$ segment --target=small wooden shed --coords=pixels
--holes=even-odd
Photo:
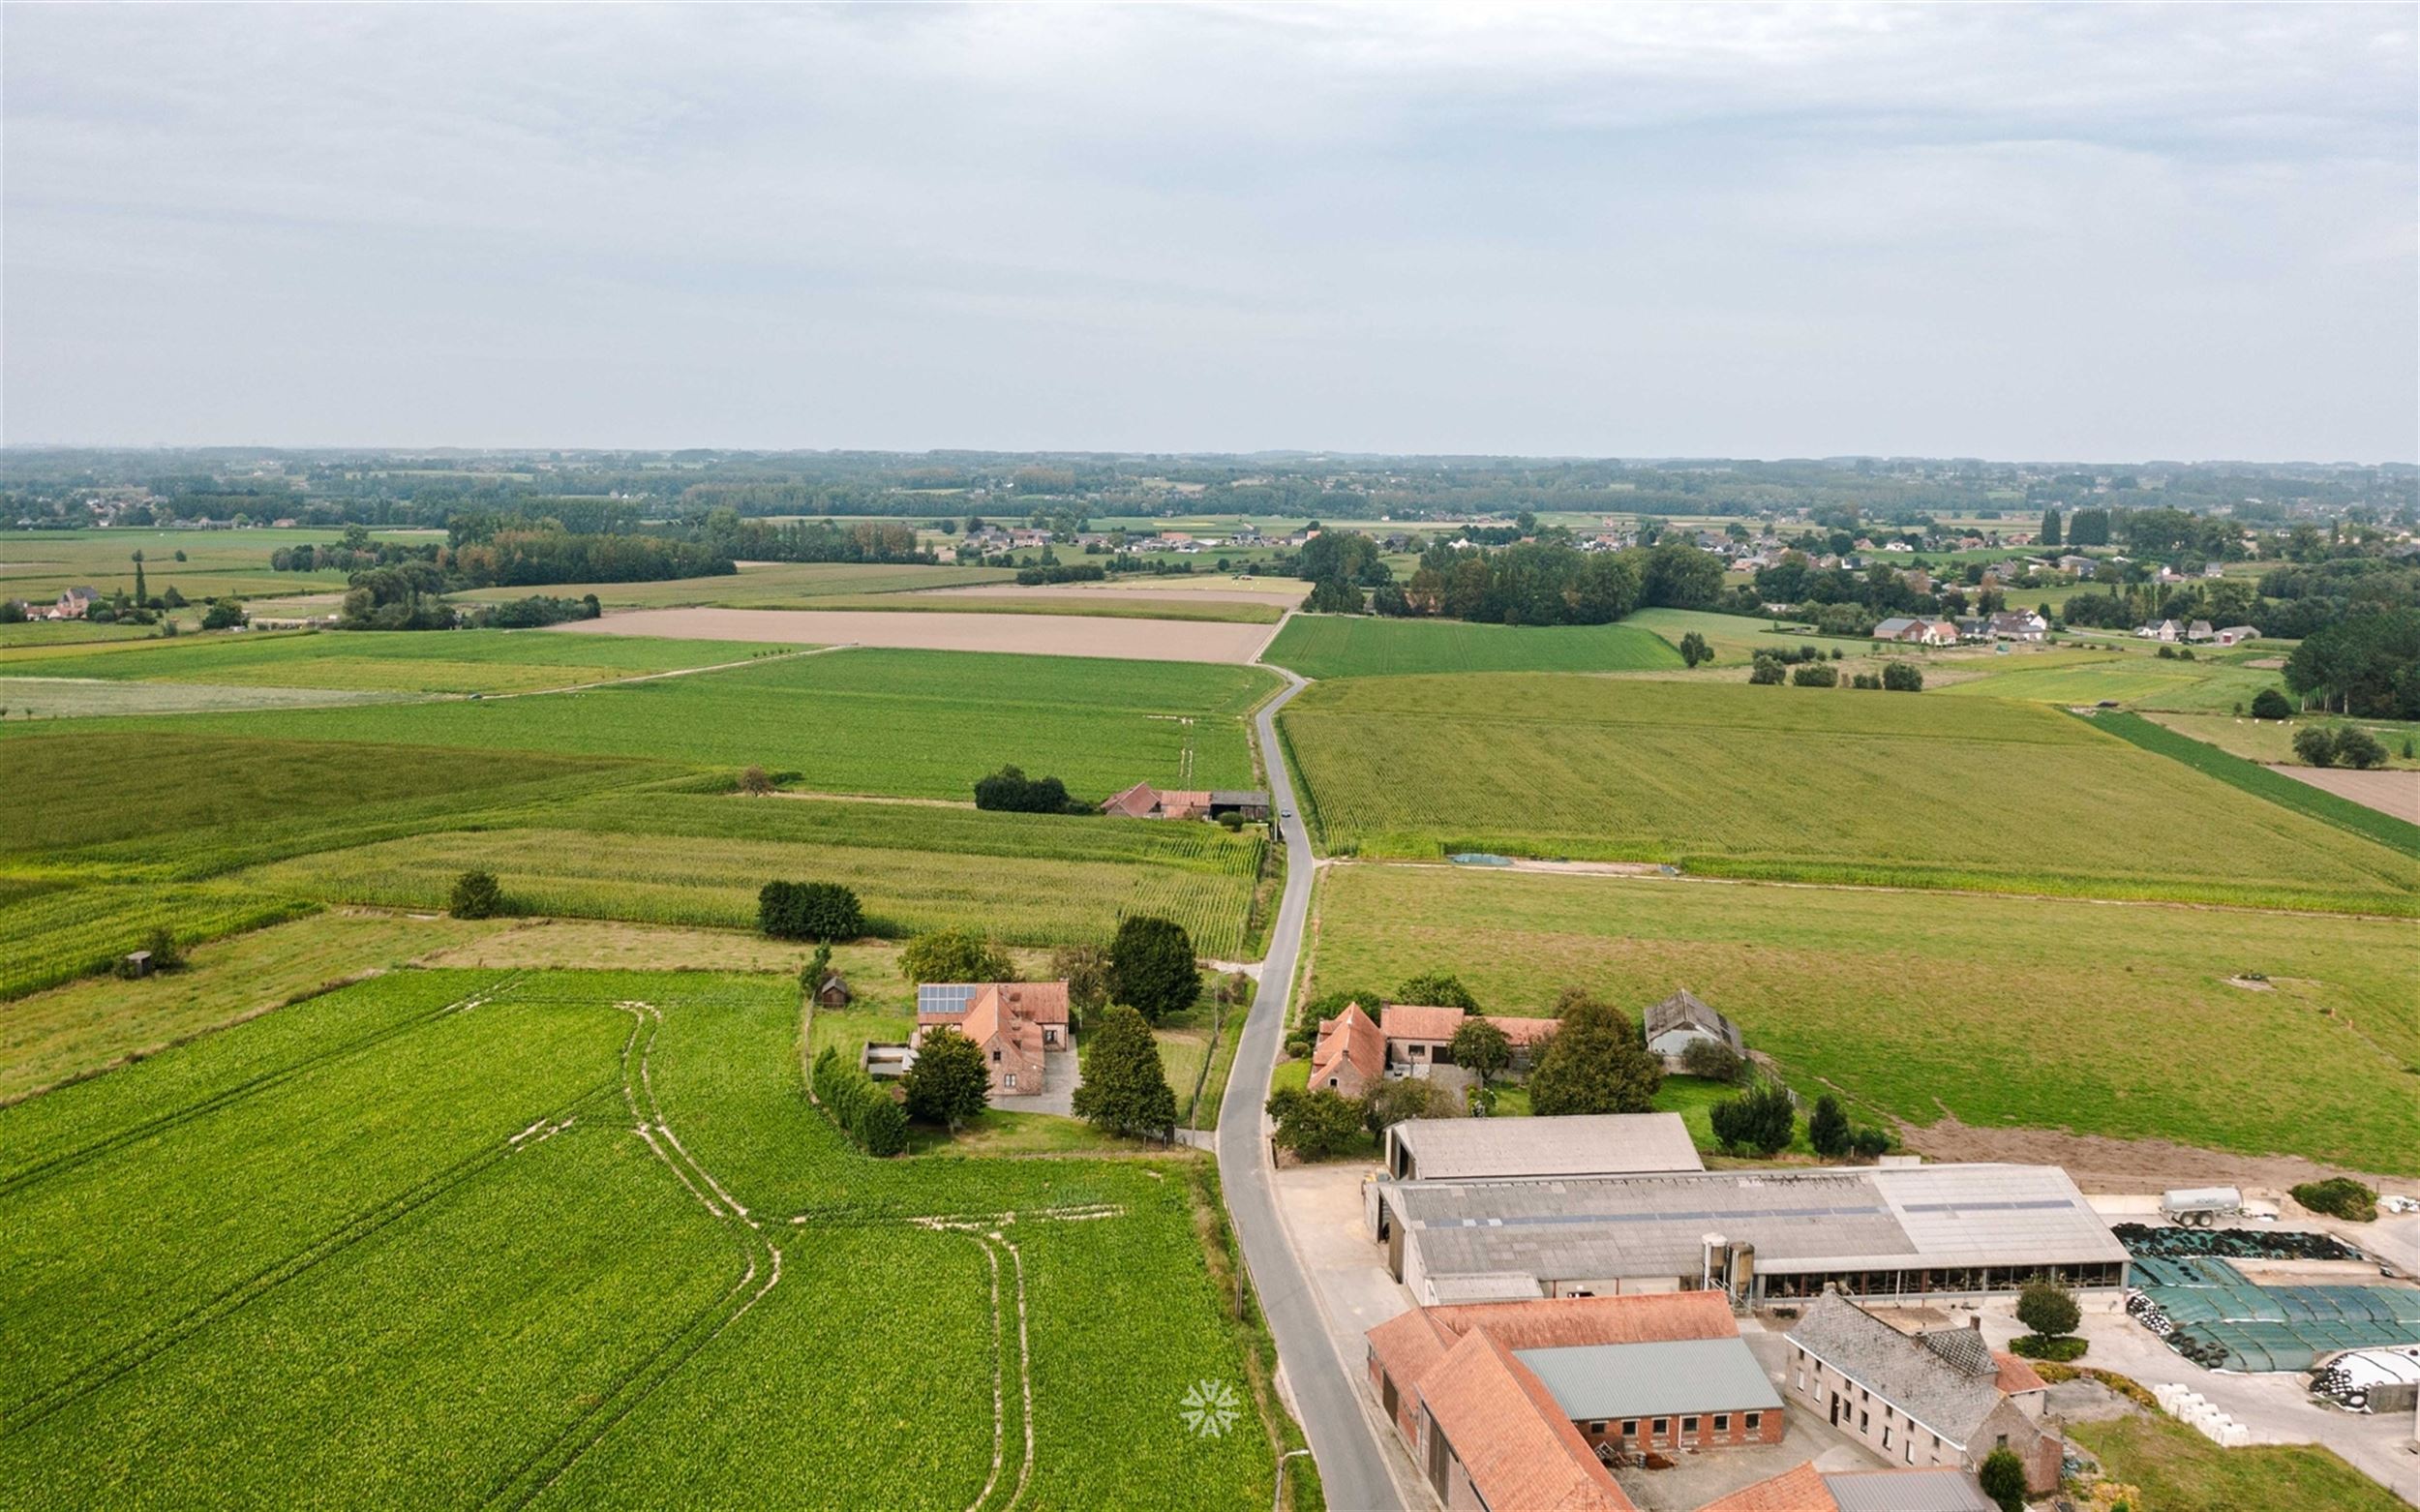
[[[818,1008],[834,1009],[846,1008],[852,998],[852,994],[841,974],[836,971],[829,971],[815,989],[814,1002]]]

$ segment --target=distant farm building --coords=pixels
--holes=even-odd
[[[1551,1017],[1508,1015],[1473,1015],[1457,1007],[1391,1004],[1382,1006],[1378,1022],[1384,1044],[1387,1074],[1426,1076],[1434,1067],[1452,1065],[1451,1041],[1468,1017],[1478,1017],[1504,1033],[1510,1045],[1514,1071],[1527,1068],[1536,1048],[1552,1036],[1560,1021]]]
[[[1167,819],[1217,820],[1231,812],[1248,821],[1268,819],[1270,808],[1268,793],[1247,790],[1160,790],[1147,783],[1138,783],[1103,802],[1101,811],[1115,817]]]
[[[1883,620],[1876,627],[1871,638],[1888,643],[1928,646],[1946,646],[1955,644],[1959,638],[1957,626],[1948,620],[1892,617]]]
[[[1716,1043],[1742,1059],[1747,1052],[1740,1032],[1733,1022],[1684,988],[1646,1010],[1642,1016],[1642,1031],[1649,1049],[1662,1059],[1667,1074],[1685,1072],[1685,1055],[1691,1043]]]

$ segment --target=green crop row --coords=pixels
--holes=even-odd
[[[1523,671],[1602,672],[1680,668],[1682,659],[1667,641],[1649,630],[1626,624],[1557,626],[1504,626],[1453,621],[1296,615],[1263,653],[1262,660],[1315,679],[1451,673],[1462,674]]]
[[[315,905],[289,897],[220,886],[93,886],[43,890],[0,905],[0,1001],[109,969],[126,953],[148,947],[156,929],[166,928],[180,946],[197,943],[308,913]]]

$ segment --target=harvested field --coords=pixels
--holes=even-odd
[[[410,695],[401,693],[322,688],[190,682],[155,682],[62,677],[0,677],[0,710],[16,718],[53,719],[307,708],[391,702]]]
[[[1678,651],[1655,633],[1627,623],[1558,626],[1506,626],[1448,620],[1393,620],[1368,617],[1318,615],[1291,619],[1263,654],[1268,662],[1315,679],[1441,673],[1467,674],[1510,671],[1599,672],[1677,669],[1684,665]]]
[[[2269,770],[2349,801],[2414,824],[2420,824],[2420,771],[2384,770],[2365,771],[2272,765]]]
[[[555,633],[625,635],[1016,653],[1139,660],[1248,663],[1255,659],[1271,633],[1261,625],[1141,620],[1074,616],[696,609],[636,611],[554,627]]]
[[[1192,580],[1137,574],[1130,581],[1113,580],[1095,583],[1042,585],[993,584],[927,590],[918,596],[939,599],[984,598],[1029,599],[1042,602],[1070,599],[1084,600],[1107,595],[1245,604],[1288,606],[1299,603],[1311,586],[1300,579],[1255,579],[1251,587],[1223,576],[1207,580],[1199,587]]]

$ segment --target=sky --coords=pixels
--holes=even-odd
[[[2420,98],[2413,7],[809,7],[10,6],[0,9],[0,439],[10,443],[1262,450],[1758,457],[1895,454],[2033,460],[2420,461]]]

